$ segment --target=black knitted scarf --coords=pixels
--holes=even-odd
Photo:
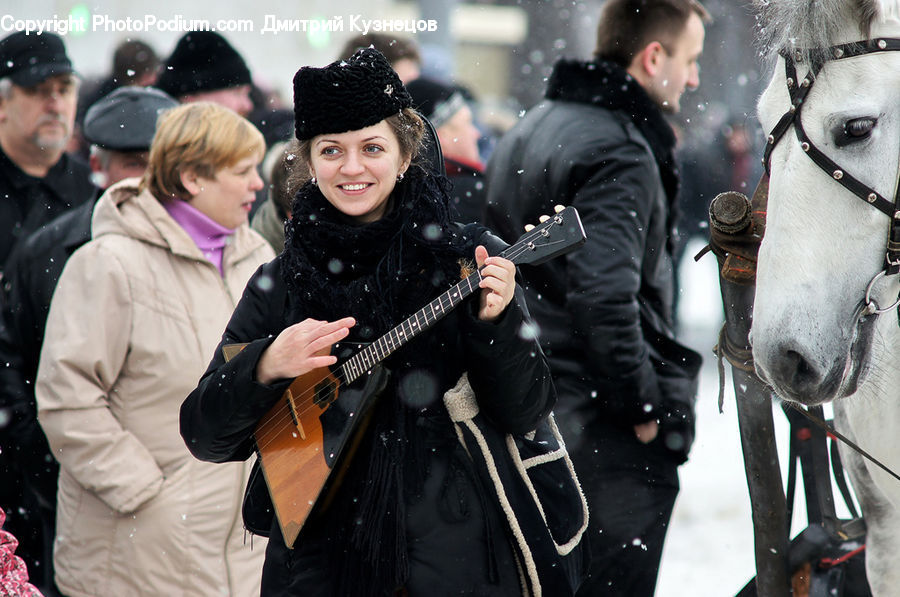
[[[449,218],[447,179],[431,176],[414,166],[394,189],[386,215],[378,221],[360,226],[330,204],[315,185],[308,183],[299,190],[292,206],[292,218],[286,227],[286,241],[282,261],[283,274],[297,311],[293,316],[332,320],[349,315],[358,319],[350,339],[371,342],[429,302],[459,279],[459,261],[471,250],[463,236],[455,232]],[[327,510],[328,564],[337,595],[390,595],[409,578],[405,532],[405,495],[425,474],[412,472],[422,449],[415,428],[415,413],[391,392],[376,405],[370,429],[349,469],[334,504]],[[426,365],[435,355],[406,349],[394,354],[388,362]]]
[[[292,219],[287,223],[283,270],[286,282],[308,316],[325,319],[353,316],[357,319],[356,334],[361,341],[374,340],[404,318],[422,307],[440,291],[445,290],[459,279],[459,260],[464,254],[461,237],[451,228],[448,204],[449,183],[446,178],[428,175],[414,165],[403,180],[395,186],[387,213],[381,220],[365,225],[358,224],[331,205],[315,185],[308,183],[299,190],[292,204]]]

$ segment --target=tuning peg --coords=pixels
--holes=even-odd
[[[526,224],[524,227],[525,231],[528,232],[529,232],[535,228],[535,226],[531,224]]]
[[[554,212],[557,213],[558,213],[562,212],[565,208],[565,206],[561,205],[557,205],[555,206],[554,207]]]
[[[545,222],[550,219],[550,216],[546,215],[541,215],[539,218],[539,222],[541,223]]]

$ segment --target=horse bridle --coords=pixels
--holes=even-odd
[[[816,147],[803,128],[801,114],[804,103],[819,72],[826,62],[875,53],[900,50],[900,38],[876,38],[871,40],[838,45],[828,48],[826,59],[811,65],[810,71],[802,80],[798,80],[796,64],[803,61],[803,51],[782,50],[779,54],[784,58],[788,91],[791,102],[790,108],[780,119],[768,136],[763,161],[767,173],[770,172],[771,155],[776,145],[792,125],[803,151],[825,172],[849,191],[890,218],[890,222],[883,269],[870,281],[866,289],[863,316],[888,312],[900,306],[900,297],[889,307],[881,309],[870,296],[874,284],[881,276],[900,274],[900,172],[893,202],[889,200],[851,175]]]

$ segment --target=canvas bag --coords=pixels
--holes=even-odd
[[[444,395],[444,401],[459,440],[469,456],[485,487],[489,488],[507,524],[517,560],[524,595],[538,597],[549,595],[573,595],[580,584],[587,567],[587,549],[582,539],[588,523],[588,505],[552,412],[531,432],[522,436],[500,433],[480,414],[477,401],[465,373],[456,385]]]

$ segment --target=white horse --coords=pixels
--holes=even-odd
[[[896,306],[900,283],[888,261],[900,260],[900,254],[887,250],[890,227],[897,209],[900,142],[900,39],[900,0],[757,0],[769,47],[781,51],[770,84],[759,100],[758,115],[765,130],[772,131],[767,229],[760,249],[751,338],[757,371],[782,398],[809,405],[833,400],[837,428],[894,471],[900,471],[900,320]],[[900,481],[851,451],[842,449],[867,522],[867,574],[875,596],[900,596]],[[843,45],[869,39],[865,45]],[[900,225],[894,239],[900,241]]]

